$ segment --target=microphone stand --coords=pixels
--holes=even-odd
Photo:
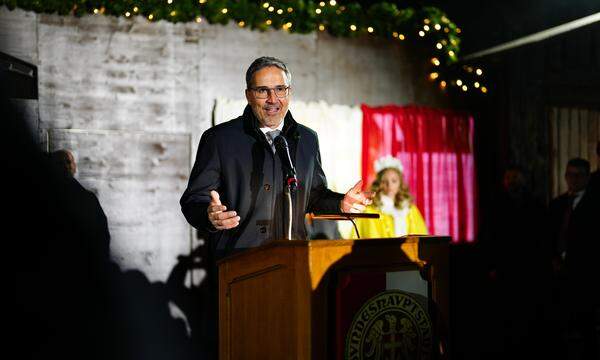
[[[273,144],[281,160],[283,168],[285,174],[284,191],[288,204],[288,219],[286,236],[287,240],[292,240],[293,209],[292,202],[292,194],[296,191],[298,183],[296,172],[291,159],[287,142],[284,136],[278,135],[273,140]]]
[[[292,195],[295,191],[297,187],[297,180],[295,176],[289,173],[288,173],[286,177],[286,183],[284,187],[284,192],[287,199],[288,205],[288,216],[286,238],[288,240],[292,240],[292,232],[293,216]]]

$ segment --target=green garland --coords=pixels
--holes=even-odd
[[[357,1],[329,0],[262,0],[258,1],[246,0],[0,0],[0,5],[5,5],[10,9],[19,8],[40,13],[54,13],[79,16],[87,14],[99,14],[129,17],[140,15],[151,21],[165,20],[171,22],[200,22],[205,18],[210,24],[226,24],[233,20],[240,26],[263,31],[273,28],[295,33],[310,33],[316,31],[328,31],[332,36],[347,37],[355,37],[363,35],[376,36],[401,41],[417,39],[429,50],[427,54],[431,64],[430,79],[439,83],[443,89],[448,85],[455,85],[455,81],[445,82],[441,76],[442,70],[456,62],[460,47],[460,30],[439,8],[431,7],[413,8],[409,7],[401,9],[394,3],[383,1],[364,7]]]

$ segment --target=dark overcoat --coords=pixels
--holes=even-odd
[[[182,211],[188,222],[200,231],[208,233],[209,244],[218,258],[239,250],[258,246],[270,241],[284,239],[287,208],[284,199],[284,184],[281,160],[273,152],[264,135],[259,128],[259,123],[248,105],[242,116],[209,129],[202,135],[188,185],[180,201]],[[322,169],[317,134],[312,130],[296,122],[288,110],[285,118],[282,133],[289,145],[291,158],[296,168],[299,185],[292,199],[294,213],[292,231],[293,239],[306,239],[304,220],[306,212],[338,212],[343,195],[327,189],[326,177]],[[208,220],[207,213],[211,190],[216,190],[220,195],[221,202],[229,210],[235,210],[241,218],[239,226],[230,230],[216,231]]]

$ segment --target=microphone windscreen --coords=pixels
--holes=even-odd
[[[286,139],[282,135],[278,135],[273,141],[276,148],[276,149],[283,148],[287,148],[288,146]]]

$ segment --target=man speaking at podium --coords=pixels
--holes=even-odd
[[[245,95],[248,102],[243,114],[237,118],[209,129],[202,135],[188,185],[180,201],[182,211],[188,222],[200,231],[208,234],[208,243],[211,253],[216,259],[241,250],[259,246],[269,241],[285,239],[289,233],[286,224],[289,218],[287,197],[284,192],[286,185],[294,185],[291,192],[292,214],[291,239],[306,239],[304,217],[307,212],[362,212],[371,200],[361,190],[360,181],[344,195],[327,189],[326,177],[322,169],[317,135],[314,131],[296,122],[288,110],[291,94],[291,75],[286,65],[280,60],[270,57],[262,57],[255,60],[247,70]]]

